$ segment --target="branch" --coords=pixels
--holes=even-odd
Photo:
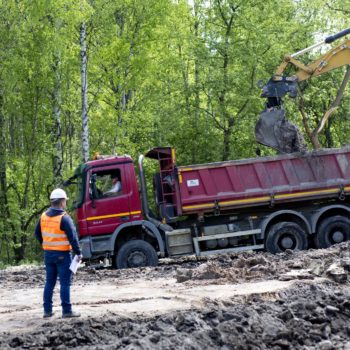
[[[303,125],[304,125],[304,128],[311,142],[313,142],[312,133],[308,123],[308,118],[305,111],[304,99],[302,95],[300,95],[298,107],[300,113],[301,113]]]
[[[335,8],[327,3],[326,2],[326,6],[330,9],[334,11],[341,12],[345,14],[350,14],[350,11],[342,9],[336,8]]]
[[[324,129],[325,125],[331,116],[337,109],[343,97],[345,89],[350,79],[350,67],[348,64],[346,72],[341,85],[337,93],[337,94],[336,98],[334,102],[330,107],[324,114],[314,133],[318,134]]]
[[[247,106],[250,101],[250,97],[248,97],[242,105],[238,112],[237,111],[236,118],[239,118],[242,113],[243,113]],[[232,119],[234,119],[233,117]]]
[[[20,203],[22,201],[21,196],[16,185],[14,183],[10,183],[7,188],[6,191],[6,192],[10,190],[11,187],[14,191],[17,197],[18,203]]]
[[[218,129],[225,131],[226,130],[225,126],[220,123],[217,119],[216,116],[212,115],[213,120],[216,125]]]
[[[26,221],[23,225],[22,227],[23,231],[26,231],[28,227],[31,222],[36,216],[40,214],[46,209],[50,207],[49,205],[45,205],[45,206],[38,210],[33,213]]]
[[[221,1],[219,0],[217,0],[217,3],[220,14],[223,20],[226,25],[227,28],[229,24],[225,15],[221,6]]]

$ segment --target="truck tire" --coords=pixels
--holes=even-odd
[[[158,257],[156,252],[152,245],[145,241],[141,240],[131,240],[122,245],[122,246],[115,257],[116,261],[116,265],[118,269],[129,268],[141,267],[148,266],[158,266]]]
[[[265,243],[265,247],[267,251],[274,254],[283,252],[287,249],[294,250],[303,250],[307,249],[308,243],[307,235],[302,228],[298,224],[291,222],[280,222],[280,223],[273,225],[269,231]]]
[[[343,216],[337,215],[339,216],[334,216],[324,219],[321,223],[315,237],[315,243],[317,248],[327,248],[334,244],[339,243],[350,240],[350,220]]]

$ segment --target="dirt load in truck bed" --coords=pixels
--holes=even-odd
[[[58,287],[55,292],[55,315],[49,320],[42,319],[42,291],[44,280],[44,267],[17,267],[0,271],[0,349],[64,349],[78,347],[82,349],[249,349],[350,349],[350,271],[350,241],[324,250],[312,250],[294,253],[287,251],[283,254],[273,255],[264,252],[233,254],[203,259],[185,258],[178,260],[163,260],[159,267],[124,270],[96,269],[86,267],[79,270],[72,287],[72,298],[75,309],[83,314],[80,319],[64,320],[60,318]]]

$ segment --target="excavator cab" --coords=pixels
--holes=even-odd
[[[328,37],[322,41],[291,55],[286,56],[272,77],[265,85],[261,86],[262,90],[261,97],[266,98],[266,109],[261,113],[255,128],[256,142],[275,149],[281,153],[305,152],[307,148],[303,137],[297,126],[286,119],[283,107],[283,97],[288,94],[291,98],[295,98],[297,94],[298,83],[345,65],[350,64],[350,40],[347,40],[340,45],[333,48],[314,61],[306,65],[294,58],[312,50],[322,45],[331,43],[336,40],[350,33],[350,27],[334,35]],[[289,76],[282,75],[289,64],[293,66],[297,69],[295,75]]]

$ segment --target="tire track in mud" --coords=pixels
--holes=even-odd
[[[161,296],[159,297],[145,297],[126,299],[112,299],[102,300],[90,303],[88,302],[76,302],[73,304],[77,306],[88,305],[104,305],[115,304],[128,303],[132,303],[141,301],[156,300],[170,300],[171,298],[172,297]]]

